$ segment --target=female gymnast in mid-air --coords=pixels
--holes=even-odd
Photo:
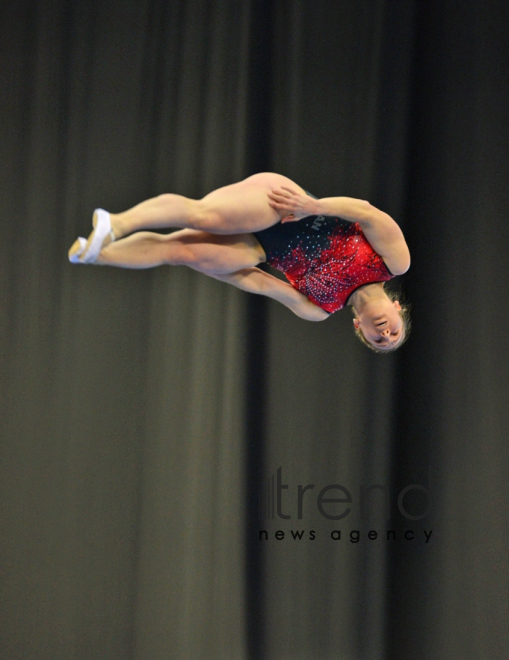
[[[287,177],[273,173],[261,173],[211,192],[199,201],[174,194],[164,194],[143,202],[121,214],[111,214],[99,208],[93,215],[93,230],[88,239],[79,237],[68,252],[72,263],[93,263],[135,269],[149,268],[161,265],[184,265],[249,292],[265,295],[282,303],[304,320],[319,321],[348,304],[352,305],[355,317],[353,321],[356,332],[363,342],[379,353],[394,350],[402,344],[409,332],[406,308],[384,290],[384,282],[406,272],[410,265],[410,255],[402,231],[392,218],[366,201],[345,197],[316,199]],[[256,267],[263,261],[284,272],[289,284]],[[180,228],[168,235],[145,231],[151,229]]]

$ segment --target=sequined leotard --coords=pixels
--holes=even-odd
[[[283,272],[291,285],[324,310],[330,313],[340,310],[347,304],[348,299],[355,290],[365,284],[386,281],[393,277],[380,255],[375,252],[365,237],[359,224],[328,216],[310,216],[294,222],[279,223],[265,230],[254,233],[265,251],[268,263]]]

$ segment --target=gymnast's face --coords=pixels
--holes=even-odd
[[[376,348],[383,350],[392,349],[403,340],[404,336],[403,322],[400,313],[401,307],[398,301],[392,301],[388,298],[369,301],[364,307],[363,310],[354,321],[354,326],[361,330],[366,340]]]

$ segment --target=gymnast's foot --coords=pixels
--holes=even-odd
[[[102,249],[117,238],[112,223],[112,219],[109,213],[102,209],[96,209],[93,215],[93,226],[94,228],[89,237],[84,248],[80,239],[74,243],[69,252],[69,260],[75,263],[86,263],[88,264],[95,263]]]
[[[71,247],[68,253],[68,258],[71,263],[80,263],[79,257],[84,251],[87,245],[87,240],[83,237],[78,237],[78,238]]]

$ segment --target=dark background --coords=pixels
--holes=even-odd
[[[0,357],[1,361],[0,482],[0,660],[197,660],[258,658],[274,660],[474,660],[509,656],[507,389],[509,361],[508,269],[509,4],[468,0],[169,1],[22,0],[1,9],[0,114]],[[69,265],[66,252],[77,235],[88,235],[94,207],[120,211],[158,193],[174,192],[198,198],[218,187],[264,170],[281,172],[318,196],[344,195],[366,199],[395,217],[406,233],[413,265],[400,284],[412,305],[414,330],[407,344],[393,355],[373,355],[355,339],[349,309],[317,324],[302,321],[281,305],[248,295],[183,267],[132,271]],[[342,520],[326,520],[316,509],[317,490],[328,484],[341,484],[352,493],[352,512]],[[291,519],[258,520],[258,493],[280,466],[284,477],[283,510]],[[433,505],[424,519],[410,521],[397,510],[398,493],[412,483],[428,488]],[[360,519],[359,487],[381,483],[390,494],[390,518],[378,493],[369,497],[368,515]],[[417,516],[426,509],[428,499],[416,489],[403,502]],[[297,484],[316,484],[305,496],[303,520],[297,520]],[[301,541],[291,539],[291,529],[307,530]],[[340,542],[329,538],[334,528],[343,531]],[[269,541],[258,541],[260,528],[269,531]],[[350,542],[351,530],[360,530],[359,543]],[[344,511],[344,505],[328,504],[328,512]]]

